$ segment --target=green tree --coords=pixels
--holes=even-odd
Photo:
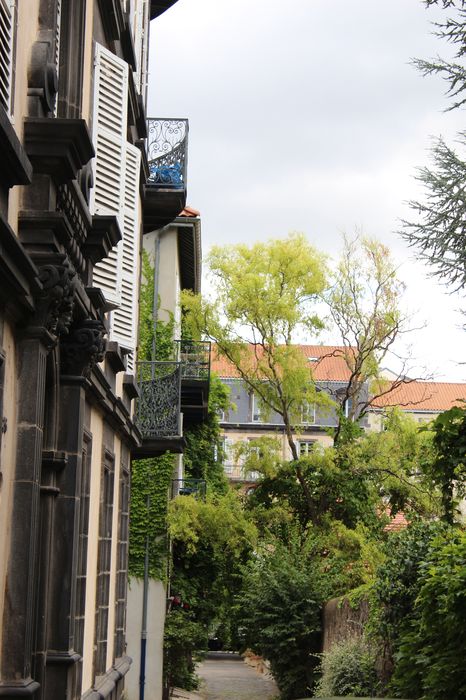
[[[326,394],[317,391],[306,359],[294,344],[299,332],[316,333],[324,325],[316,312],[316,303],[326,285],[327,271],[325,257],[310,246],[304,235],[295,233],[282,240],[273,240],[248,246],[242,244],[213,248],[208,259],[211,278],[212,294],[210,299],[184,294],[183,304],[194,335],[202,335],[214,341],[218,352],[227,358],[236,368],[240,377],[259,400],[264,411],[273,411],[281,416],[295,466],[296,476],[305,492],[307,488],[300,469],[298,449],[294,437],[296,427],[300,422],[304,404],[328,402]]]
[[[464,156],[466,144],[466,131],[457,135],[458,152],[441,138],[435,140],[431,153],[432,166],[419,168],[417,179],[426,191],[424,200],[410,201],[410,208],[416,216],[413,220],[404,220],[401,235],[418,250],[419,254],[428,264],[433,266],[433,273],[445,282],[453,284],[456,289],[462,289],[466,284],[466,249],[465,245],[466,197],[465,189],[466,175],[466,162]],[[447,83],[447,96],[452,100],[447,110],[462,108],[466,102],[466,69],[463,62],[466,52],[466,6],[464,0],[424,0],[427,7],[438,5],[452,13],[444,20],[434,24],[436,36],[453,46],[456,60],[450,61],[440,58],[432,61],[417,59],[412,62],[424,76],[439,74]]]
[[[237,623],[241,632],[243,644],[270,661],[271,669],[280,691],[280,699],[285,700],[308,697],[316,679],[315,672],[317,664],[316,652],[320,651],[320,637],[321,627],[320,612],[325,593],[322,587],[322,579],[316,576],[313,565],[304,557],[300,545],[290,540],[287,546],[280,544],[263,549],[250,563],[245,573],[244,588],[237,600]]]
[[[244,512],[240,498],[236,492],[230,490],[223,494],[207,494],[206,500],[198,500],[191,496],[179,496],[170,503],[169,530],[172,543],[173,566],[172,571],[172,591],[190,603],[193,620],[201,624],[206,634],[215,631],[219,626],[228,627],[225,623],[230,617],[232,596],[241,589],[241,568],[249,559],[257,542],[257,529],[248,514]]]
[[[417,586],[418,592],[414,607],[402,627],[401,642],[397,651],[392,687],[403,696],[433,700],[466,699],[466,668],[464,662],[466,651],[466,532],[450,531],[433,541],[425,564],[421,568]]]
[[[466,408],[460,407],[454,407],[439,415],[432,423],[434,457],[424,465],[424,471],[427,475],[439,489],[441,493],[443,519],[451,525],[455,522],[457,514],[458,502],[466,496]]]
[[[373,483],[379,496],[383,499],[382,510],[389,511],[392,515],[402,510],[409,516],[437,517],[440,513],[440,491],[432,479],[431,469],[435,453],[433,442],[434,433],[427,427],[420,427],[411,416],[405,414],[398,408],[391,408],[386,411],[383,421],[383,430],[379,432],[368,432],[354,445],[339,450],[340,458],[351,463],[353,469],[362,473]]]
[[[342,339],[343,349],[334,352],[343,358],[349,371],[349,377],[339,393],[340,418],[334,437],[336,445],[343,438],[358,437],[358,431],[350,430],[350,424],[362,419],[376,399],[387,396],[403,383],[407,383],[405,362],[397,378],[390,381],[384,380],[380,373],[382,363],[395,342],[409,330],[408,316],[402,312],[402,298],[405,285],[398,279],[396,266],[387,247],[375,239],[359,236],[351,240],[345,236],[342,255],[337,267],[334,283],[326,297],[332,320]]]

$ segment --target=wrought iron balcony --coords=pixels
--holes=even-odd
[[[188,119],[173,119],[151,118],[148,121],[147,153],[150,173],[147,184],[159,186],[164,188],[185,189],[186,184],[188,130]]]
[[[169,361],[141,361],[137,363],[137,377],[140,393],[136,408],[136,421],[143,438],[143,445],[135,451],[134,456],[139,457],[153,456],[164,451],[183,452],[184,443],[182,425],[190,425],[201,422],[207,415],[210,374],[210,342],[174,341],[172,357]]]
[[[181,407],[181,366],[179,362],[158,362],[142,361],[137,363],[137,377],[140,393],[136,408],[136,422],[143,438],[143,447],[137,450],[137,457],[153,456],[167,450],[179,453],[184,445],[182,436]]]
[[[185,340],[175,341],[176,349],[176,357],[179,361],[181,366],[181,402],[185,425],[196,424],[206,419],[208,410],[208,402],[210,375],[210,360],[211,346],[210,342]]]
[[[144,218],[144,231],[148,232],[159,229],[173,221],[185,207],[187,186],[187,153],[189,124],[187,119],[159,118],[149,118],[147,124],[147,154],[149,170],[149,176],[147,180],[145,202],[143,210]]]
[[[177,360],[181,362],[181,368],[182,378],[189,379],[209,380],[210,376],[210,365],[211,343],[208,341],[175,340],[176,356]]]
[[[176,479],[172,480],[172,498],[173,498],[179,495],[191,495],[195,497],[204,499],[206,495],[206,481],[203,479],[186,478],[182,479]]]

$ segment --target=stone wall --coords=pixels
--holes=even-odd
[[[331,600],[324,606],[323,615],[323,651],[326,652],[336,643],[347,639],[351,637],[358,637],[362,636],[364,626],[367,622],[369,609],[367,599],[362,598],[360,602],[356,604],[350,604],[347,598],[336,598]]]

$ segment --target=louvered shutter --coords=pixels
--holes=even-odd
[[[8,113],[10,113],[11,91],[12,57],[13,12],[14,3],[10,0],[0,0],[0,103]]]
[[[132,351],[128,356],[128,370],[133,372],[137,337],[138,300],[139,258],[140,228],[139,191],[140,149],[126,143],[125,176],[123,210],[123,239],[121,247],[120,269],[121,289],[119,308],[112,312],[112,318],[111,325],[112,337],[124,347],[128,348]]]
[[[60,64],[60,45],[61,27],[62,5],[62,0],[56,0],[56,14],[55,31],[54,54],[54,62],[57,74],[58,80],[60,82],[59,62]],[[58,99],[56,99],[54,111],[54,116],[58,116]]]
[[[124,169],[126,142],[128,79],[128,64],[97,43],[95,61],[95,76],[93,137],[96,154],[94,161],[94,187],[92,191],[91,210],[94,214],[111,214],[116,215],[123,231],[123,195],[125,176]],[[123,243],[122,241],[112,249],[108,257],[94,267],[93,285],[101,288],[109,301],[120,304],[121,284],[120,265]]]

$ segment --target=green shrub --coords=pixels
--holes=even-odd
[[[289,546],[277,545],[257,556],[246,570],[242,594],[237,597],[238,613],[238,626],[241,632],[244,646],[249,647],[269,660],[272,673],[277,683],[282,700],[305,697],[316,680],[314,673],[318,662],[315,656],[320,647],[322,593],[319,589],[319,578],[315,569],[303,555],[298,546],[291,542]]]
[[[322,655],[321,670],[322,676],[314,692],[315,697],[346,696],[375,696],[377,688],[377,676],[375,668],[375,654],[363,639],[357,638],[351,638],[333,646],[330,650]]]
[[[164,645],[164,687],[179,687],[189,690],[197,689],[199,682],[195,670],[196,663],[203,655],[202,650],[207,650],[207,635],[204,625],[195,621],[189,612],[174,609],[167,615],[165,624]],[[194,654],[194,649],[201,650]]]
[[[445,531],[445,526],[437,522],[418,522],[410,524],[406,529],[390,535],[385,548],[385,560],[378,570],[376,578],[372,591],[372,599],[371,603],[372,615],[371,626],[375,628],[375,632],[390,649],[397,650],[399,637],[403,627],[410,618],[420,587],[420,576],[423,563],[428,559],[433,540],[441,533]]]
[[[428,562],[422,566],[419,590],[413,614],[402,630],[399,647],[395,657],[396,664],[392,684],[395,691],[412,698],[427,698],[431,700],[463,700],[466,695],[466,532],[450,532],[434,540]]]

